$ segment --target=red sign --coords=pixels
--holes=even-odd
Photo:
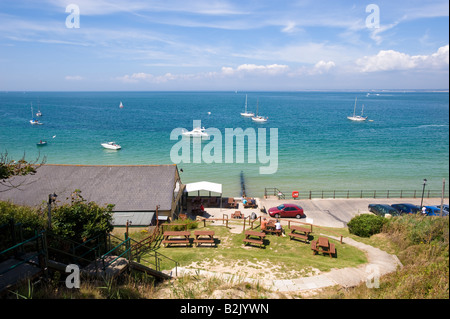
[[[293,199],[294,198],[298,198],[299,196],[299,192],[297,191],[293,191],[292,194]]]

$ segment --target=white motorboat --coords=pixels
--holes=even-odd
[[[258,113],[258,100],[257,102],[257,107],[256,116],[253,116],[252,119],[254,122],[258,122],[261,123],[266,122],[268,121],[268,117],[259,116]]]
[[[354,109],[353,116],[350,116],[346,117],[350,120],[355,121],[364,121],[368,118],[363,116],[364,106],[363,104],[362,108],[361,115],[357,115],[355,114],[356,110],[356,106],[357,98],[355,98],[355,104]]]
[[[203,126],[202,128],[198,127],[196,128],[195,128],[191,131],[183,131],[182,134],[186,136],[195,137],[209,137],[209,136],[206,132],[205,128]]]
[[[244,113],[240,113],[241,116],[248,117],[253,117],[254,115],[254,113],[250,112],[247,111],[247,96],[246,94],[245,107],[245,111]]]
[[[106,149],[119,150],[122,149],[120,148],[122,147],[114,142],[104,142],[106,143],[103,143],[100,145]]]

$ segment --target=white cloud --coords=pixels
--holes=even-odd
[[[222,67],[222,73],[226,75],[230,75],[240,73],[266,74],[271,75],[275,75],[284,73],[290,68],[286,65],[282,65],[276,64],[266,65],[246,64],[242,64],[235,69],[228,67]]]
[[[322,60],[318,62],[317,62],[314,67],[312,71],[314,73],[322,74],[322,73],[330,71],[330,69],[334,68],[336,66],[334,62],[333,61],[329,61],[327,62]]]
[[[293,33],[299,30],[297,27],[295,22],[291,22],[291,21],[287,23],[287,24],[281,31],[285,33]]]
[[[434,69],[449,68],[449,44],[438,49],[438,51],[430,55],[417,55],[413,56],[400,52],[392,50],[381,50],[377,55],[371,56],[366,56],[355,61],[361,72],[370,72],[385,71],[400,70],[423,69]]]
[[[65,80],[72,81],[79,81],[85,79],[81,76],[77,75],[73,76],[69,75],[67,76],[65,76]]]

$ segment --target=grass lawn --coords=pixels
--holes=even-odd
[[[217,239],[217,247],[202,246],[198,247],[172,246],[166,247],[160,246],[157,251],[162,254],[176,261],[183,267],[189,266],[194,269],[206,270],[232,274],[237,274],[257,278],[269,272],[273,279],[291,279],[314,275],[320,272],[327,272],[334,268],[354,267],[367,262],[364,252],[333,239],[328,239],[336,246],[337,258],[331,258],[324,254],[313,255],[310,245],[296,240],[290,240],[288,236],[266,235],[265,240],[266,245],[264,249],[257,246],[243,245],[244,233],[233,233],[225,227],[208,225],[204,227],[200,222],[198,230],[213,230]],[[161,269],[167,270],[174,268],[174,263],[163,259]],[[322,228],[311,234],[315,239],[327,229]],[[145,264],[144,260],[152,258],[144,255],[141,262]],[[192,238],[195,229],[191,229]],[[291,232],[286,228],[287,233]]]

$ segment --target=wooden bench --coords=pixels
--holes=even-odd
[[[235,211],[235,212],[231,214],[231,218],[243,219],[242,218],[244,217],[242,213],[239,211]]]
[[[311,232],[311,230],[310,229],[298,226],[291,226],[291,232],[289,235],[291,240],[294,238],[296,238],[305,242],[306,244],[309,240],[309,235]]]
[[[195,243],[197,247],[201,244],[211,244],[215,246],[216,244],[214,238],[214,231],[195,231],[194,234],[195,238],[193,242]]]
[[[235,198],[228,198],[227,207],[230,208],[238,208],[238,203],[233,199]]]
[[[263,244],[264,246],[264,237],[267,235],[263,232],[260,232],[248,230],[249,231],[245,231],[245,239],[243,240],[245,245],[247,245],[247,243],[251,243],[258,244],[260,247],[260,249]],[[256,237],[258,238],[253,238]]]
[[[190,232],[188,231],[165,231],[163,235],[164,239],[162,242],[165,247],[166,247],[172,244],[179,244],[186,245],[186,246],[190,245],[190,241],[189,236],[190,238]]]
[[[252,203],[252,199],[254,202],[254,199],[250,198],[246,198],[247,202],[244,204],[243,205],[244,208],[256,208],[259,206],[256,204],[256,200],[255,203]]]
[[[327,238],[319,237],[319,239],[311,242],[311,248],[313,252],[314,255],[318,253],[330,254],[329,255],[331,259],[336,253],[336,251],[335,244],[329,242]]]

